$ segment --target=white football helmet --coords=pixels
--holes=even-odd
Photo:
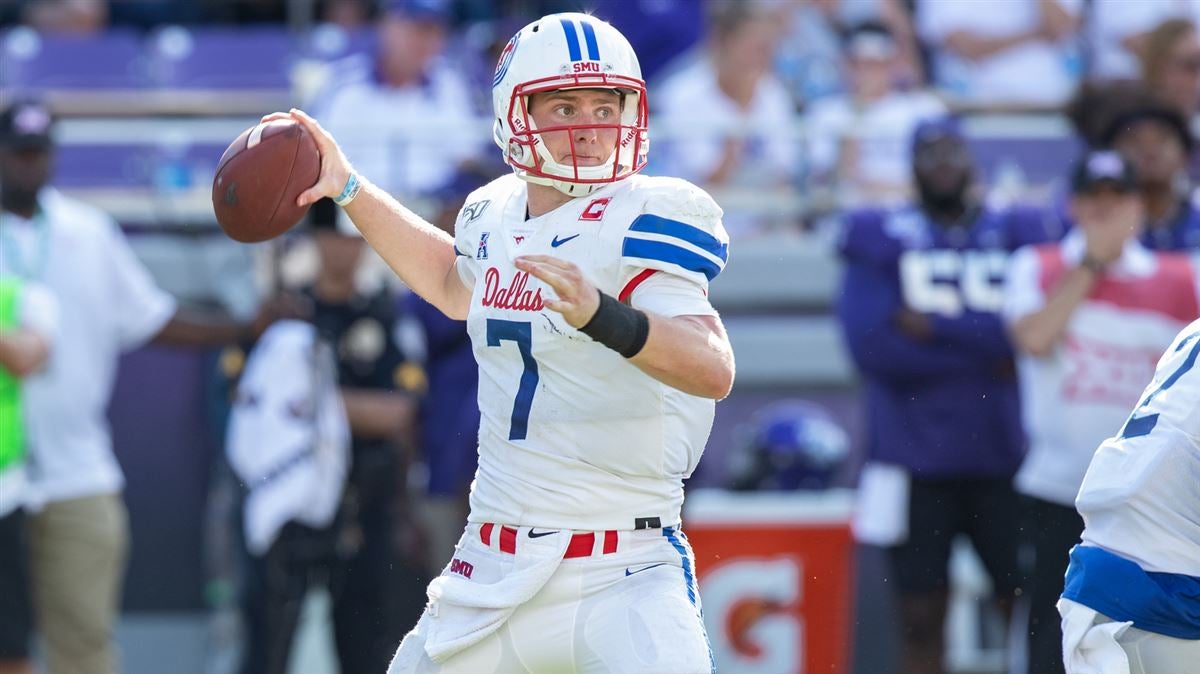
[[[508,43],[498,61],[493,81],[494,139],[517,176],[532,183],[552,186],[570,196],[581,196],[640,171],[646,164],[649,145],[646,90],[636,54],[625,37],[608,23],[586,14],[561,13],[546,16],[522,28]],[[528,113],[531,94],[556,90],[584,88],[613,89],[622,96],[621,114],[615,123],[560,126],[539,130]],[[540,135],[549,131],[571,131],[585,129],[617,129],[617,149],[603,165],[581,166],[573,158],[570,164],[559,163],[550,153]]]

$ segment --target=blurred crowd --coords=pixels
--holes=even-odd
[[[1197,312],[1200,209],[1195,201],[1193,120],[1200,104],[1200,1],[1153,0],[322,0],[303,18],[283,0],[21,0],[0,3],[0,22],[81,35],[123,26],[149,31],[171,24],[327,25],[374,34],[373,49],[324,64],[299,101],[333,133],[361,172],[396,195],[426,199],[430,220],[449,230],[468,192],[506,171],[477,122],[491,116],[490,79],[507,38],[530,18],[555,11],[591,9],[624,31],[641,57],[657,136],[648,171],[691,179],[734,202],[746,193],[763,208],[729,208],[726,223],[735,240],[825,226],[835,233],[845,272],[834,308],[861,379],[867,427],[857,532],[861,541],[887,550],[899,593],[905,673],[942,672],[950,548],[956,536],[968,537],[988,568],[998,614],[1010,616],[1018,599],[1028,602],[1026,649],[1029,673],[1062,672],[1057,600],[1069,549],[1084,527],[1072,504],[1093,449],[1123,423],[1166,344]],[[152,342],[220,349],[229,461],[212,490],[227,497],[228,554],[214,563],[214,580],[236,585],[214,602],[238,614],[244,635],[240,672],[285,672],[303,598],[313,584],[329,588],[342,672],[383,671],[397,641],[422,611],[424,581],[447,561],[466,513],[466,494],[474,469],[477,381],[465,327],[390,285],[363,282],[365,244],[331,202],[317,204],[300,234],[274,250],[259,312],[249,317],[191,315],[153,284],[111,218],[49,188],[54,143],[52,110],[24,98],[0,116],[0,375],[23,380],[30,474],[29,516],[18,537],[29,561],[0,578],[30,578],[4,612],[36,618],[51,671],[115,672],[111,641],[128,542],[121,477],[104,417],[119,354]],[[734,465],[731,488],[783,490],[823,488],[848,453],[846,435],[823,410],[792,403],[763,411]],[[1037,202],[1000,198],[972,152],[968,113],[1064,112],[1082,149]],[[20,518],[11,470],[23,463],[0,452],[0,515]],[[28,649],[0,639],[0,672],[26,672]],[[20,279],[26,316],[5,310],[5,280]],[[311,271],[301,282],[289,280],[286,265],[307,254]],[[328,497],[296,500],[305,480],[327,485]],[[274,365],[298,352],[305,368]]]
[[[1054,112],[1098,86],[1139,81],[1189,119],[1195,112],[1200,92],[1200,43],[1195,30],[1200,4],[1170,0],[724,0],[414,0],[410,2],[331,0],[303,4],[266,0],[213,0],[207,3],[160,0],[27,0],[0,4],[0,24],[21,24],[46,34],[96,35],[108,30],[138,30],[154,36],[170,26],[277,26],[292,31],[337,31],[366,38],[370,47],[352,57],[291,73],[297,102],[339,119],[357,103],[395,105],[396,113],[356,127],[378,176],[394,191],[427,192],[449,181],[448,166],[492,157],[484,133],[443,132],[491,117],[488,84],[495,59],[516,27],[543,13],[584,9],[611,21],[630,38],[655,93],[649,98],[658,128],[650,171],[678,175],[723,192],[746,210],[728,223],[735,238],[817,222],[828,212],[847,205],[899,203],[913,194],[907,141],[919,121],[949,111]],[[432,148],[432,133],[452,148]],[[757,197],[744,198],[749,186]]]

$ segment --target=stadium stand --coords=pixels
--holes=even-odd
[[[322,25],[297,33],[281,25],[229,26],[167,26],[143,33],[116,27],[87,37],[44,34],[22,26],[0,28],[0,106],[15,93],[36,90],[44,94],[62,116],[55,186],[112,214],[132,233],[132,245],[164,288],[194,302],[231,301],[219,278],[229,268],[245,269],[249,249],[226,246],[212,216],[209,180],[227,142],[269,110],[286,109],[311,96],[338,60],[373,49],[375,32]],[[827,404],[858,441],[863,430],[855,374],[830,310],[841,272],[834,252],[837,224],[826,224],[832,207],[807,193],[767,195],[740,188],[713,192],[730,213],[770,212],[795,226],[781,227],[735,243],[728,268],[711,291],[714,304],[722,311],[738,358],[738,383],[733,396],[719,407],[711,444],[695,483],[719,485],[726,451],[736,442],[736,428],[764,404],[781,397],[804,394]],[[198,567],[203,485],[188,476],[205,475],[216,455],[210,421],[197,411],[209,364],[198,357],[152,351],[131,355],[124,364],[113,410],[117,443],[130,480],[130,509],[140,514],[129,576],[145,581],[130,589],[129,609],[174,612],[175,622],[135,617],[123,627],[127,645],[161,637],[185,659],[205,657],[195,635],[204,631],[183,614],[204,609],[198,582],[204,571]],[[1057,181],[1080,149],[1069,125],[1058,113],[1000,114],[980,112],[969,115],[965,127],[992,198],[1050,203],[1061,193]],[[137,384],[145,373],[163,368],[180,373],[173,386],[191,391],[172,397]],[[688,122],[651,116],[655,142],[688,138]],[[153,671],[152,661],[134,647],[127,672]],[[800,114],[793,129],[779,130],[780,136],[802,145],[806,128]],[[160,497],[187,481],[170,508],[159,508]],[[487,139],[491,120],[481,118],[470,132]],[[953,660],[964,669],[972,666],[970,653],[956,652]],[[995,653],[989,662],[976,671],[995,671]],[[963,602],[955,610],[969,613],[975,606]]]

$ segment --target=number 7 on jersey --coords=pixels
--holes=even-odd
[[[514,401],[508,440],[523,440],[527,437],[528,419],[533,399],[539,379],[537,362],[532,353],[532,332],[531,323],[488,318],[486,325],[486,339],[489,347],[500,347],[502,341],[511,341],[515,342],[521,355],[524,367]]]

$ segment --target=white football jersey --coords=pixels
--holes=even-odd
[[[553,289],[514,267],[514,257],[540,253],[573,262],[598,289],[642,309],[664,315],[716,315],[707,299],[707,284],[724,269],[729,241],[721,221],[722,211],[706,192],[682,180],[637,175],[605,187],[535,218],[527,218],[527,184],[509,174],[471,193],[458,217],[455,235],[458,271],[468,287],[474,287],[467,324],[479,366],[480,460],[471,495],[471,521],[581,530],[635,529],[639,526],[669,526],[679,521],[683,497],[682,480],[693,472],[706,443],[714,415],[714,401],[683,393],[643,373],[617,353],[569,326],[560,314],[542,305]]]
[[[1076,504],[1087,525],[1082,540],[1136,562],[1145,570],[1200,577],[1200,362],[1200,319],[1185,327],[1157,364],[1156,372],[1139,403],[1120,432],[1100,445],[1086,474]]]

